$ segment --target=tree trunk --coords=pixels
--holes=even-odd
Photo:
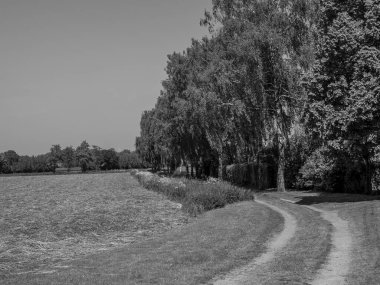
[[[189,178],[189,167],[187,161],[186,164],[186,177]]]
[[[219,153],[219,163],[218,176],[220,180],[224,180],[225,179],[224,175],[224,171],[223,168],[224,170],[223,159],[223,149],[221,149]]]
[[[285,139],[281,137],[280,137],[278,141],[278,162],[277,181],[277,191],[280,192],[284,192],[286,191],[285,186],[284,172],[285,168]]]
[[[257,166],[257,177],[256,182],[257,180],[257,185],[256,185],[259,191],[260,189],[261,191],[262,185],[261,181],[262,176],[261,169],[261,163],[260,152],[258,149],[257,156],[257,162],[256,160]],[[253,166],[253,173],[254,171],[254,164]]]
[[[371,194],[372,192],[372,168],[371,163],[369,157],[365,158],[365,194]]]

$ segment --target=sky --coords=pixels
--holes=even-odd
[[[208,34],[207,29],[198,25],[205,11],[211,8],[211,0],[0,0],[0,153],[11,149],[22,155],[33,155],[47,153],[53,144],[59,144],[63,147],[72,145],[76,148],[84,139],[91,145],[96,145],[106,149],[113,148],[119,151],[125,149],[134,149],[135,138],[140,134],[140,119],[143,111],[153,108],[162,88],[160,83],[166,78],[165,69],[168,54],[182,51],[190,45],[192,38],[199,39]]]

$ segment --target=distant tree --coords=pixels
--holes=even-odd
[[[125,150],[119,153],[118,154],[119,160],[119,164],[121,169],[145,168],[147,167],[146,165],[140,157],[137,152],[132,152],[129,150]]]
[[[1,152],[0,157],[0,173],[3,173],[3,170],[5,162],[4,156]]]
[[[15,166],[15,172],[22,173],[28,173],[33,172],[34,169],[33,168],[32,157],[26,156],[20,156],[18,161],[16,165]]]
[[[4,158],[7,163],[8,167],[10,168],[10,172],[15,172],[16,170],[16,164],[18,163],[20,156],[13,150],[9,150],[5,152],[4,153]]]
[[[327,0],[322,2],[320,20],[317,27],[318,34],[316,52],[316,63],[308,81],[308,98],[307,121],[309,128],[315,136],[321,137],[325,145],[336,153],[344,153],[350,157],[351,161],[360,161],[364,170],[366,183],[365,192],[370,193],[372,189],[373,159],[377,147],[380,143],[380,24],[380,0],[353,1]]]
[[[48,164],[48,162],[49,154],[41,154],[43,155],[39,155],[32,157],[33,168],[33,172],[46,172],[50,170]]]
[[[93,159],[93,163],[95,170],[99,170],[101,166],[102,162],[102,155],[101,150],[102,150],[99,146],[93,145],[91,151],[91,152]]]
[[[52,145],[52,148],[51,146],[50,151],[48,161],[49,168],[55,173],[55,170],[58,166],[58,162],[61,162],[62,160],[62,150],[60,145],[58,144],[56,145]]]
[[[70,168],[74,165],[75,161],[75,151],[73,147],[71,146],[67,147],[62,150],[62,160],[64,164],[64,166],[68,168],[68,171],[70,171]]]
[[[4,153],[1,153],[0,156],[0,173],[11,173],[12,171],[8,163],[8,162],[5,157]]]
[[[75,152],[75,155],[81,168],[82,172],[86,172],[89,168],[90,164],[93,160],[93,159],[89,146],[89,144],[84,140],[77,148]]]
[[[119,169],[119,159],[116,152],[113,148],[110,149],[101,151],[102,156],[102,160],[101,169],[104,170],[108,170]]]

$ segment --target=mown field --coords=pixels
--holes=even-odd
[[[95,174],[52,176],[0,177],[0,276],[18,275],[33,272],[41,272],[45,266],[60,268],[63,263],[90,254],[125,246],[187,223],[188,217],[180,210],[180,205],[167,200],[161,195],[144,189],[127,173],[106,173],[104,174]]]

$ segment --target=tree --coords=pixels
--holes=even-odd
[[[320,20],[317,25],[318,31],[316,54],[316,63],[309,77],[308,92],[308,104],[306,120],[314,135],[320,136],[328,147],[336,153],[345,153],[351,160],[357,160],[361,162],[365,171],[366,181],[365,192],[369,193],[373,190],[371,185],[373,170],[372,159],[380,142],[380,19],[380,0],[345,1],[327,0],[322,2]]]
[[[4,152],[3,156],[5,161],[7,162],[7,166],[9,167],[11,173],[16,171],[16,165],[18,162],[20,158],[20,156],[13,150],[9,150],[5,152]]]
[[[143,168],[146,168],[147,166],[140,157],[136,151],[132,152],[129,150],[123,150],[122,152],[118,153],[120,168],[123,169]]]
[[[93,162],[96,170],[99,170],[101,166],[102,162],[102,152],[101,154],[102,149],[99,146],[93,145],[91,150],[91,154],[93,158]]]
[[[0,173],[11,173],[12,171],[9,165],[4,153],[1,153],[0,156]]]
[[[50,151],[48,161],[49,168],[55,173],[55,170],[58,166],[58,162],[61,162],[62,160],[62,152],[61,147],[58,143],[57,145],[52,145],[52,148],[51,146]]]
[[[65,168],[66,166],[69,172],[70,170],[70,168],[74,165],[75,161],[75,151],[73,147],[71,146],[70,146],[63,149],[61,154],[62,160],[65,166]]]
[[[103,170],[108,170],[119,169],[119,159],[116,152],[112,147],[111,149],[105,150],[101,150],[102,159],[101,168]]]
[[[93,161],[93,158],[90,151],[89,144],[84,140],[77,148],[75,152],[75,155],[81,168],[82,172],[86,172],[89,168],[90,163]]]
[[[311,41],[310,32],[310,23],[312,22],[313,8],[311,1],[303,0],[270,0],[266,1],[224,0],[213,0],[213,13],[206,13],[203,23],[218,34],[222,34],[229,39],[231,50],[235,52],[236,62],[243,63],[237,69],[239,82],[246,84],[231,85],[237,88],[235,94],[240,97],[246,109],[242,114],[251,112],[255,115],[248,119],[254,119],[260,128],[255,131],[261,141],[257,141],[257,147],[270,141],[278,147],[278,164],[277,187],[278,191],[285,191],[284,171],[285,163],[285,150],[291,126],[294,120],[294,114],[301,105],[302,97],[302,91],[299,87],[302,72],[308,68],[311,62],[309,57]],[[258,119],[264,122],[259,124]],[[244,92],[245,89],[252,92]],[[219,29],[215,29],[219,25]]]

